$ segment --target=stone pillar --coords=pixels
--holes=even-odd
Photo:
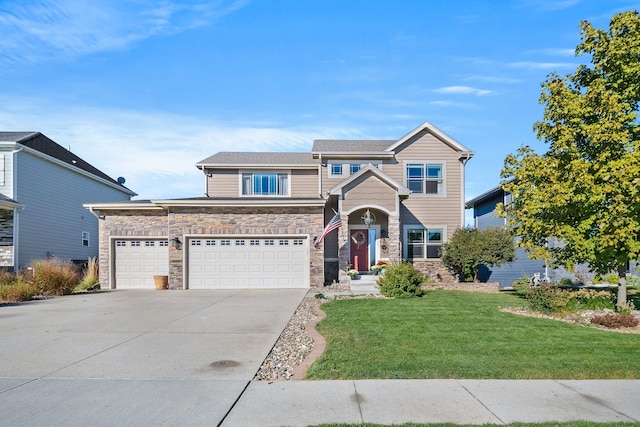
[[[388,216],[388,235],[389,257],[390,261],[402,259],[402,237],[400,227],[399,214],[393,214]]]

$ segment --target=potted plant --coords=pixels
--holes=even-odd
[[[359,278],[359,271],[354,269],[352,264],[348,264],[347,267],[347,273],[353,281]]]
[[[377,275],[380,274],[384,274],[385,270],[386,272],[387,263],[383,261],[378,261],[375,265],[371,266],[371,270]]]

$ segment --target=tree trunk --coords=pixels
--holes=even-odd
[[[617,304],[623,304],[627,302],[627,291],[626,286],[627,288],[626,277],[626,267],[624,264],[618,266],[618,287],[617,300]]]

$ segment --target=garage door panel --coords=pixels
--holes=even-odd
[[[222,238],[205,237],[196,239],[212,243],[207,246],[197,246],[188,244],[188,273],[189,289],[267,288],[283,288],[288,287],[309,288],[309,248],[307,239],[294,238],[258,238],[249,236],[243,237]]]
[[[133,288],[147,288],[152,289],[155,287],[153,275],[168,275],[168,240],[146,240],[134,239],[126,240],[122,239],[115,242],[115,287],[120,289]]]

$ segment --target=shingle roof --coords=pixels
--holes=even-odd
[[[315,140],[312,148],[312,152],[381,152],[397,141],[393,140]]]
[[[99,177],[126,189],[131,191],[112,178],[79,157],[39,132],[0,132],[0,142],[14,142],[37,151],[80,169],[93,175]]]
[[[198,166],[223,165],[313,165],[317,165],[318,161],[314,159],[311,153],[272,152],[220,152],[201,161],[196,164]]]

